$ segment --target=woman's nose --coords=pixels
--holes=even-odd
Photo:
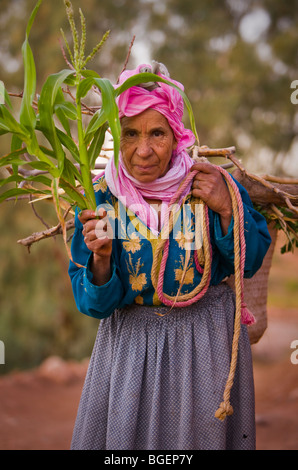
[[[138,142],[137,151],[137,152],[139,156],[144,158],[152,154],[152,149],[150,143],[150,139],[146,138],[140,138]]]

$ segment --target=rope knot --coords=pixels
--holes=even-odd
[[[215,414],[215,417],[222,421],[227,417],[225,416],[229,416],[233,414],[233,408],[229,402],[222,402],[219,407]]]
[[[250,325],[251,325],[257,322],[256,321],[254,315],[250,311],[248,308],[246,303],[244,302],[242,302],[241,307],[241,320],[243,324]]]

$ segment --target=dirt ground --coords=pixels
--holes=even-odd
[[[56,357],[50,357],[36,370],[11,373],[0,378],[0,450],[60,450],[69,449],[73,426],[88,361],[86,360],[81,363],[65,362]],[[260,342],[252,346],[254,361],[255,389],[256,393],[257,450],[298,450],[298,363],[298,333],[298,305],[291,308],[268,307],[268,327]],[[289,258],[287,269],[292,269],[293,275],[297,280],[298,257],[296,255]],[[272,269],[277,271],[281,268],[278,263]],[[296,349],[290,346],[297,339]]]

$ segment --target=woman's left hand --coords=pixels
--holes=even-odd
[[[210,209],[219,214],[221,219],[221,224],[224,234],[226,234],[232,215],[232,203],[228,188],[220,171],[214,166],[208,162],[197,162],[192,166],[191,171],[195,170],[198,172],[193,179],[192,190],[192,195],[197,198],[202,199]]]

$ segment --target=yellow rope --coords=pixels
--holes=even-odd
[[[177,302],[177,300],[181,301],[186,301],[193,298],[196,295],[206,286],[211,270],[211,257],[209,247],[209,241],[207,232],[206,227],[206,220],[205,211],[203,211],[203,250],[205,255],[204,260],[205,268],[201,280],[200,284],[193,289],[190,293],[179,295],[178,300],[177,295],[171,296],[163,292],[163,295],[167,300]],[[153,261],[151,273],[152,283],[156,291],[158,290],[158,278],[160,267],[160,256],[164,250],[166,244],[169,240],[163,235],[171,233],[173,226],[173,211],[170,211],[169,218],[169,223],[161,232],[159,241],[158,241],[156,249],[153,255]],[[202,263],[202,254],[200,249],[198,255],[198,256]],[[202,201],[196,200],[200,203]],[[199,229],[199,223],[198,226]]]
[[[224,420],[226,416],[233,414],[233,409],[230,403],[230,396],[235,374],[237,364],[239,340],[241,328],[241,301],[240,258],[239,218],[238,206],[235,194],[228,181],[227,183],[229,188],[232,201],[232,205],[234,218],[234,245],[235,267],[235,280],[236,302],[236,309],[234,321],[234,332],[233,336],[230,369],[223,396],[223,400],[215,414],[215,417],[222,421]]]
[[[225,179],[231,196],[234,221],[234,249],[236,308],[234,323],[234,331],[232,345],[230,368],[223,395],[223,400],[218,409],[215,413],[215,417],[223,421],[225,417],[233,413],[233,409],[230,403],[230,396],[236,370],[238,353],[238,348],[241,326],[241,305],[242,299],[241,294],[242,290],[241,281],[240,256],[240,224],[238,204],[235,192],[226,177]],[[161,265],[161,259],[167,243],[169,243],[168,237],[173,228],[174,218],[173,212],[170,208],[169,218],[169,222],[166,227],[162,230],[156,249],[153,255],[153,261],[151,275],[153,285],[158,294],[160,300],[165,299],[175,304],[192,299],[206,287],[211,270],[211,247],[207,232],[206,211],[203,209],[203,251],[198,249],[197,253],[200,260],[200,264],[204,262],[204,270],[202,275],[200,284],[193,289],[190,293],[180,295],[180,288],[176,296],[171,296],[162,292],[162,299],[158,290],[158,281]],[[195,203],[203,203],[199,199]]]

